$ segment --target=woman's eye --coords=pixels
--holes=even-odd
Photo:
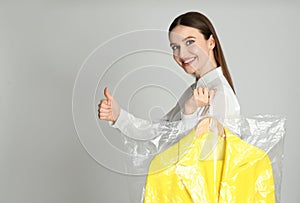
[[[171,45],[171,49],[174,51],[180,48],[178,47],[180,46],[174,46],[176,45],[172,46]]]
[[[195,42],[194,40],[187,40],[186,43],[186,45],[189,45]]]

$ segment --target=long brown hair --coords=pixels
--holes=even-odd
[[[217,64],[217,66],[221,66],[223,73],[229,84],[233,90],[235,92],[232,80],[228,69],[222,49],[218,38],[215,30],[212,24],[208,18],[202,14],[197,12],[187,12],[175,18],[169,28],[169,33],[178,25],[182,25],[192,27],[197,29],[203,34],[205,39],[208,40],[211,35],[213,35],[215,42],[215,46],[213,50],[214,54]]]

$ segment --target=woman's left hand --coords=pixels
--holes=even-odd
[[[213,90],[208,90],[208,88],[203,88],[199,87],[199,88],[194,89],[193,95],[185,101],[184,108],[184,114],[190,114],[194,113],[197,109],[199,107],[207,106],[207,105],[211,104],[216,91],[215,89]]]

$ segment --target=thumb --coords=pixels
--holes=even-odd
[[[109,92],[107,87],[105,87],[104,92],[105,97],[109,100],[112,100],[113,98]]]

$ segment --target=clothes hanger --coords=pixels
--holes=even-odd
[[[222,125],[217,119],[213,117],[208,116],[206,117],[205,117],[199,121],[195,128],[196,135],[199,136],[200,136],[204,133],[210,130],[211,131],[224,138],[226,137],[223,126]]]
[[[202,142],[201,147],[200,160],[223,160],[224,158],[224,150],[225,143],[224,141],[226,136],[225,135],[224,129],[222,125],[216,118],[210,117],[206,117],[202,119],[201,119],[195,127],[196,138],[203,135],[205,133],[209,133],[209,136]]]

